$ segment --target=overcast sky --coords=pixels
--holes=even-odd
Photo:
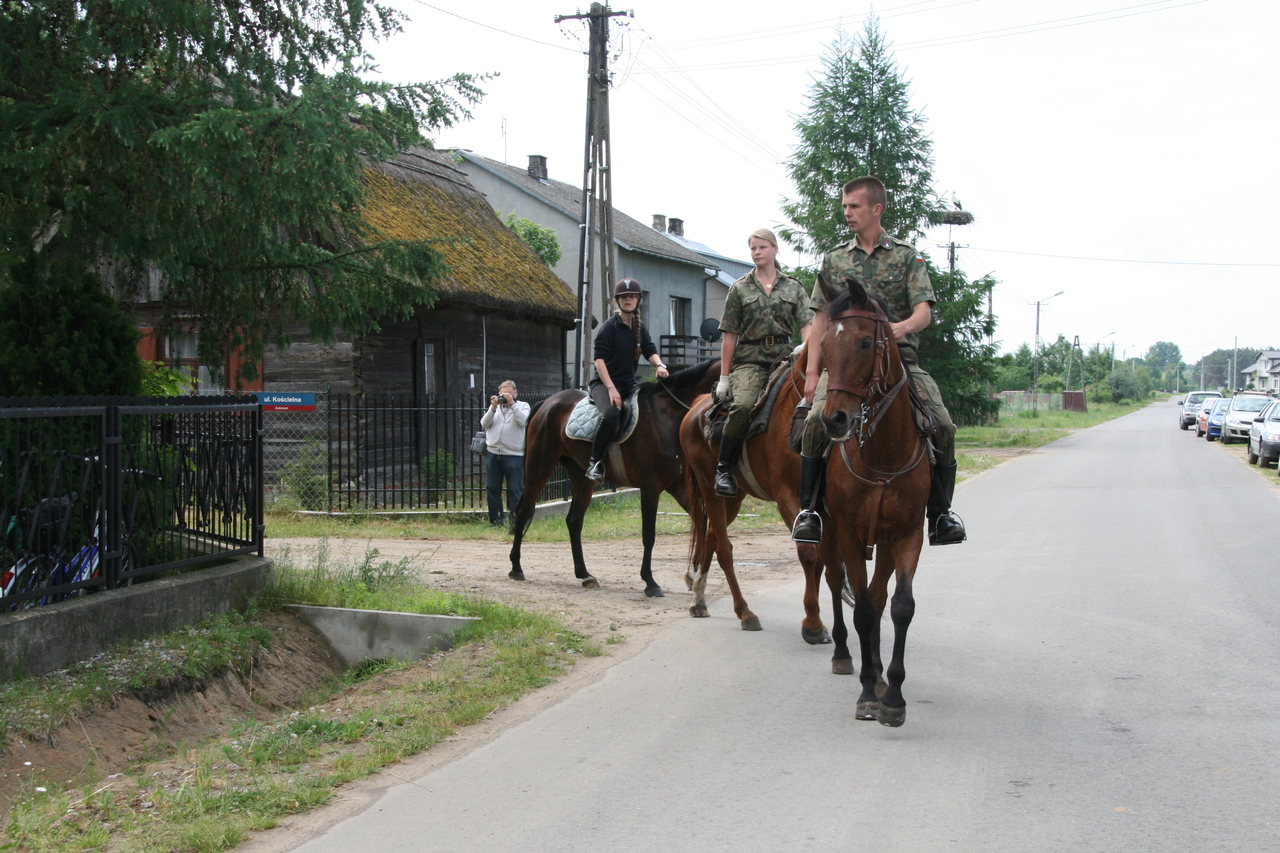
[[[1188,363],[1223,347],[1280,347],[1280,257],[1274,248],[1280,181],[1276,160],[1280,130],[1280,2],[1263,0],[887,0],[873,6],[933,139],[936,189],[976,215],[973,226],[931,230],[919,247],[944,266],[949,238],[960,244],[959,265],[972,276],[995,275],[996,339],[1006,351],[1033,340],[1039,299],[1041,338],[1115,343],[1117,356],[1142,354],[1157,340],[1176,342]],[[873,3],[741,1],[721,4],[642,0],[611,27],[613,189],[616,208],[647,224],[655,213],[685,219],[686,236],[745,260],[748,233],[783,222],[779,201],[793,192],[783,164],[795,145],[794,122],[837,27],[857,33]],[[499,72],[470,120],[439,134],[436,142],[523,166],[529,154],[547,155],[551,177],[581,186],[585,114],[586,23],[552,19],[590,7],[533,0],[491,0],[487,2],[388,0],[411,18],[402,35],[371,47],[385,77],[402,83],[433,79],[459,72]],[[812,261],[784,251],[787,264]]]

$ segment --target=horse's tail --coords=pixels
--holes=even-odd
[[[709,556],[708,521],[706,501],[695,472],[692,462],[687,453],[683,467],[690,520],[690,539],[688,557],[690,566],[695,569],[699,569]]]

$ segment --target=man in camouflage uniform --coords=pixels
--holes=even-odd
[[[750,236],[749,245],[756,268],[736,281],[727,295],[720,328],[724,335],[721,350],[721,377],[716,390],[717,400],[729,396],[731,401],[721,441],[715,484],[715,493],[728,497],[737,496],[737,485],[732,472],[748,429],[751,410],[765,388],[772,364],[791,351],[794,331],[799,330],[805,338],[813,318],[808,295],[800,282],[782,273],[776,263],[777,243],[772,232],[761,228]]]
[[[918,365],[918,333],[930,323],[934,295],[923,258],[913,246],[883,231],[880,220],[887,202],[883,184],[874,177],[860,177],[844,185],[842,199],[845,218],[855,238],[826,254],[809,303],[816,316],[810,340],[820,341],[829,322],[824,307],[854,280],[869,293],[884,299],[888,307],[891,330],[915,386],[937,420],[936,457],[927,509],[929,545],[956,544],[967,538],[962,522],[950,512],[957,467],[954,442],[955,428],[933,378]],[[820,505],[827,439],[820,415],[825,401],[827,376],[816,357],[809,360],[804,397],[813,404],[806,418],[802,446],[801,510],[793,526],[793,540],[805,542],[821,542],[822,531]]]

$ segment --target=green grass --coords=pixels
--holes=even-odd
[[[320,537],[345,538],[417,538],[462,539],[508,543],[512,536],[504,527],[492,528],[486,520],[444,515],[416,516],[396,518],[366,514],[352,517],[311,516],[269,511],[266,515],[266,534],[268,538]],[[582,538],[587,541],[637,537],[641,529],[640,499],[638,494],[626,494],[615,498],[593,501],[584,521]],[[748,497],[743,504],[736,528],[742,530],[768,530],[780,522],[776,508],[770,503]],[[685,535],[688,531],[687,514],[671,496],[664,493],[660,500],[656,525],[657,535]],[[527,542],[568,542],[569,537],[564,518],[537,519],[523,537]]]
[[[269,723],[244,720],[227,735],[196,749],[177,765],[149,766],[80,786],[33,779],[15,800],[0,840],[0,849],[71,851],[104,847],[123,852],[218,851],[237,845],[249,832],[271,827],[284,816],[312,809],[331,799],[337,787],[420,752],[557,677],[577,656],[601,655],[601,644],[567,628],[556,618],[484,600],[435,592],[414,583],[412,560],[387,561],[371,550],[351,562],[336,560],[322,546],[300,562],[287,555],[277,566],[277,578],[265,604],[290,601],[481,617],[454,639],[469,651],[439,655],[428,664],[374,664],[346,674],[346,684],[358,684],[390,670],[421,672],[421,678],[404,678],[365,690],[365,707],[344,709],[342,692],[328,706],[290,712]],[[63,674],[6,685],[0,697],[8,725],[15,731],[52,731],[53,710],[74,695],[77,713],[118,693],[157,692],[179,679],[209,678],[220,670],[241,667],[270,636],[239,617],[228,617],[147,643],[165,653],[138,655],[144,644],[133,644],[101,657],[75,676]],[[129,676],[107,681],[91,672],[117,670],[129,661]]]

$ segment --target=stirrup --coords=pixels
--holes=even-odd
[[[947,511],[938,516],[929,526],[929,545],[933,546],[955,544],[959,544],[967,540],[967,535],[962,520],[951,512]],[[939,527],[943,528],[940,532]]]
[[[797,515],[793,523],[792,534],[792,540],[799,543],[820,544],[822,540],[823,526],[821,515],[818,511],[803,508]]]
[[[586,476],[593,481],[602,481],[605,477],[604,463],[602,458],[591,461],[587,469]]]
[[[723,497],[736,497],[738,493],[738,487],[735,479],[731,473],[725,471],[723,472],[718,472],[715,479],[714,490],[717,495]]]

